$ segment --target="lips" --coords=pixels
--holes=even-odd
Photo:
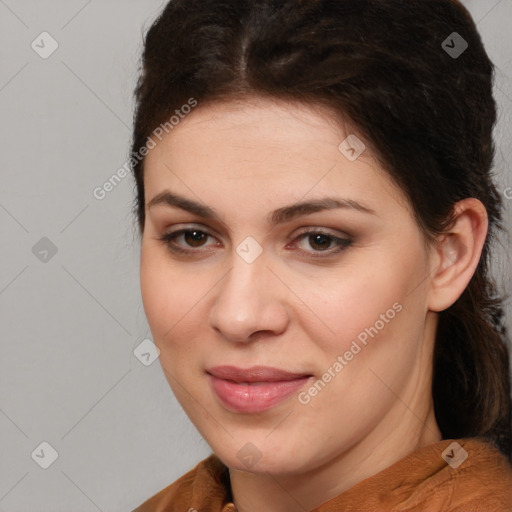
[[[219,366],[207,370],[213,391],[223,406],[232,411],[251,413],[261,412],[272,408],[280,403],[304,386],[313,376],[301,373],[293,373],[277,368],[256,366],[246,369],[239,368],[232,366]]]
[[[234,382],[241,383],[281,382],[299,379],[310,375],[302,373],[292,373],[278,368],[261,366],[254,366],[248,369],[244,369],[232,366],[218,366],[206,371],[215,377],[226,380],[230,380]]]

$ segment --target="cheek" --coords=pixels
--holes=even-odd
[[[329,337],[329,352],[337,351],[338,355],[350,350],[353,341],[359,341],[359,345],[363,346],[367,340],[388,331],[389,325],[396,319],[398,310],[402,310],[403,306],[400,302],[403,294],[396,282],[380,281],[359,280],[346,281],[338,287],[338,291],[330,293],[327,303],[322,299],[323,306],[321,316],[324,323],[334,335]]]
[[[419,247],[408,253],[396,250],[378,251],[380,259],[370,258],[366,261],[359,261],[357,265],[337,280],[330,280],[329,285],[311,295],[314,306],[312,308],[327,328],[322,329],[328,336],[315,339],[324,344],[321,348],[331,356],[343,353],[352,349],[357,351],[354,341],[363,348],[379,342],[397,347],[405,340],[403,335],[406,330],[409,337],[415,334],[414,330],[422,326],[421,315],[424,315],[424,288],[418,285],[425,277],[425,256]]]
[[[175,326],[179,326],[179,320],[186,315],[188,299],[195,287],[188,279],[188,286],[185,286],[183,274],[178,272],[168,259],[162,256],[162,251],[152,247],[143,247],[141,253],[140,276],[140,282],[142,301],[147,319],[157,344],[162,344],[165,335],[172,335]]]
[[[204,309],[208,292],[214,286],[215,281],[210,274],[199,271],[195,266],[185,266],[174,263],[161,249],[152,247],[142,248],[141,253],[140,278],[141,295],[145,313],[153,336],[154,342],[160,350],[163,358],[172,354],[173,358],[186,357],[193,349],[195,345],[189,341],[197,337],[197,331],[202,328],[201,323],[207,319]]]
[[[160,324],[165,317],[166,313],[169,289],[167,289],[165,275],[162,275],[162,266],[154,255],[154,251],[143,247],[141,251],[140,276],[140,281],[141,295],[145,313],[151,329],[154,334],[160,330]]]

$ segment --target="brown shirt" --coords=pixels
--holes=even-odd
[[[322,504],[310,512],[338,512],[349,511],[386,512],[390,511],[411,512],[512,512],[512,467],[506,458],[491,445],[476,438],[455,440],[463,450],[452,444],[454,440],[444,440],[419,449],[380,472],[360,482],[336,497]],[[214,454],[202,461],[192,470],[142,504],[132,512],[236,512],[230,488],[229,470]],[[265,511],[265,504],[261,503],[261,511]]]

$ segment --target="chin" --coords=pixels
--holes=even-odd
[[[253,443],[248,442],[235,452],[227,451],[225,447],[219,450],[215,450],[216,455],[221,459],[224,464],[233,470],[243,471],[258,474],[279,474],[281,475],[294,474],[304,469],[305,461],[296,459],[292,453],[284,452],[276,454],[273,447],[267,447],[261,450],[257,448]]]

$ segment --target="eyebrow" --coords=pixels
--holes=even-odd
[[[323,198],[302,202],[280,208],[270,213],[266,220],[272,225],[276,225],[291,221],[295,218],[315,213],[320,211],[338,209],[352,209],[367,214],[376,215],[375,211],[369,207],[353,200],[334,197]],[[222,222],[221,217],[215,209],[189,199],[166,190],[150,200],[147,206],[148,210],[157,205],[162,205],[179,208],[204,218],[217,221]]]

